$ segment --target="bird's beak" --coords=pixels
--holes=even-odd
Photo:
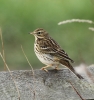
[[[33,34],[33,32],[29,32],[29,34]]]

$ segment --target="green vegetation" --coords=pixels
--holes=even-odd
[[[94,27],[94,25],[89,24],[85,23],[71,23],[63,25],[57,26],[58,22],[69,19],[77,18],[82,19],[88,19],[94,21],[94,4],[93,0],[0,0],[0,28],[1,26],[3,36],[6,61],[9,66],[11,70],[14,69],[18,70],[19,69],[30,69],[30,68],[23,54],[21,49],[21,45],[22,45],[27,56],[31,63],[34,68],[43,66],[39,60],[37,58],[34,53],[33,49],[34,41],[34,37],[28,34],[30,32],[37,28],[43,28],[49,32],[49,33],[61,46],[70,56],[75,62],[75,64],[79,64],[83,62],[83,61],[87,64],[91,64],[93,63],[94,55],[94,31],[92,31],[88,30],[88,27]],[[3,70],[3,62],[1,58],[0,59],[0,69]],[[1,50],[1,42],[0,44],[0,52]]]

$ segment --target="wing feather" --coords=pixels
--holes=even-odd
[[[50,36],[49,38],[41,40],[40,41],[39,45],[40,43],[39,48],[41,52],[42,50],[42,52],[47,54],[47,53],[53,56],[55,56],[59,58],[60,59],[68,60],[69,61],[74,62],[68,55],[56,42],[57,41],[54,41]]]

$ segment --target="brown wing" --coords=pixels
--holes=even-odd
[[[38,42],[39,46],[39,50],[45,53],[49,53],[53,56],[55,56],[59,58],[60,59],[69,60],[67,61],[75,62],[70,58],[69,58],[68,54],[62,49],[61,48],[56,42],[57,41],[55,41],[50,37],[46,39],[42,39],[38,40],[39,44]]]

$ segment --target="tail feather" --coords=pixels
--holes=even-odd
[[[70,69],[79,79],[84,79],[80,74],[76,73],[76,72],[72,66],[69,62],[70,61],[64,60],[60,60],[59,62],[63,65],[64,65]]]
[[[76,73],[74,74],[80,79],[84,79],[80,74]]]

